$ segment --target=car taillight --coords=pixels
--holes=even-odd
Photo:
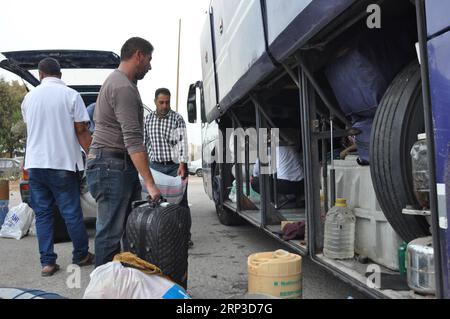
[[[22,191],[29,191],[29,185],[27,184],[23,184],[22,186],[21,184]]]
[[[22,172],[22,179],[25,180],[29,180],[29,178],[28,171],[25,169],[23,169]]]

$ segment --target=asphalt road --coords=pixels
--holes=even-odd
[[[274,251],[284,246],[253,226],[247,225],[236,227],[227,227],[220,224],[215,214],[214,205],[204,193],[202,179],[195,177],[191,177],[189,187],[189,200],[191,204],[192,222],[192,239],[195,245],[189,252],[189,269],[188,292],[195,299],[224,299],[245,294],[247,290],[247,257],[255,252]],[[72,248],[71,243],[55,244],[55,250],[58,255],[58,263],[62,269],[52,277],[44,278],[40,276],[40,269],[37,242],[36,238],[28,236],[19,241],[11,239],[0,238],[0,287],[13,287],[30,288],[53,292],[69,298],[81,298],[89,282],[89,274],[93,271],[93,266],[81,268],[80,277],[74,276],[73,270],[66,268],[70,265]],[[321,299],[325,298],[344,299],[350,296],[354,298],[365,298],[362,294],[353,288],[343,283],[313,263],[308,258],[302,258],[304,299]],[[10,202],[11,206],[20,202],[20,197],[15,189],[12,190]],[[96,231],[91,226],[88,231],[90,236],[90,246],[93,250],[93,239]]]

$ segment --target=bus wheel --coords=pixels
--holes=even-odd
[[[221,178],[218,165],[215,165],[214,170],[214,174],[212,186],[213,193],[213,197],[215,204],[217,215],[219,220],[221,224],[228,226],[235,226],[243,224],[244,220],[235,212],[228,208],[222,205],[222,201],[221,198],[225,195],[221,188]]]
[[[424,132],[424,120],[422,96],[420,66],[415,62],[409,65],[397,75],[384,95],[377,110],[372,129],[370,157],[371,173],[377,199],[389,223],[402,239],[408,242],[419,237],[427,236],[429,232],[429,226],[425,218],[421,216],[410,216],[402,214],[402,209],[409,205],[417,206],[417,201],[414,194],[412,178],[412,167],[410,153],[412,146],[417,140],[417,135]]]
[[[221,224],[228,226],[236,226],[241,225],[243,224],[243,220],[238,214],[234,212],[230,209],[219,204],[216,204],[216,210],[218,218]]]

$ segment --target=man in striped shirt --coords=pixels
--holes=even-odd
[[[147,116],[145,120],[144,131],[144,138],[149,157],[150,167],[155,170],[170,176],[180,176],[184,179],[188,176],[187,165],[188,159],[186,125],[182,115],[170,109],[170,102],[171,94],[169,90],[165,88],[161,88],[155,91],[155,99],[156,111],[152,111]],[[185,193],[180,205],[189,209],[187,195],[187,186]],[[192,246],[192,240],[188,243]]]

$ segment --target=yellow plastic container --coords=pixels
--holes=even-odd
[[[302,279],[301,256],[282,250],[278,250],[274,252],[257,253],[248,257],[248,293],[251,294],[259,293],[266,294],[285,299],[302,299]]]

